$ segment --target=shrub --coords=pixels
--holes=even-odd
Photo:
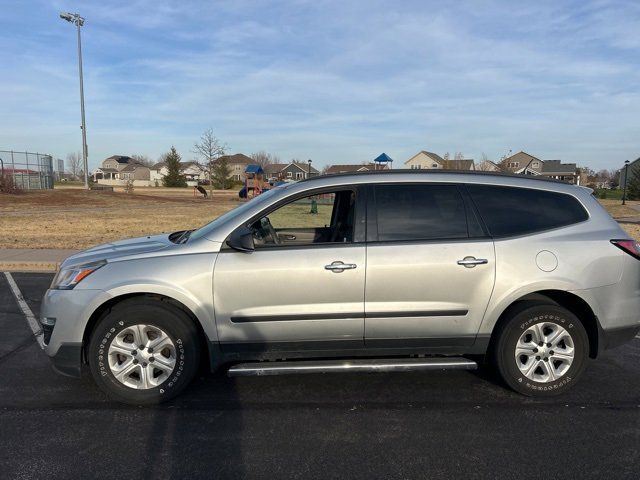
[[[17,194],[23,191],[14,184],[13,177],[9,174],[4,173],[0,175],[0,192],[5,193],[13,194]]]
[[[134,190],[134,184],[132,180],[128,180],[126,184],[124,189],[125,193],[129,194],[133,194]]]

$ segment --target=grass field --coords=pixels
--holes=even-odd
[[[59,248],[82,249],[98,244],[121,239],[199,227],[240,204],[236,191],[215,191],[212,199],[193,198],[192,189],[136,188],[133,195],[120,192],[86,192],[79,188],[57,188],[51,191],[36,191],[15,195],[0,194],[0,248]],[[296,217],[295,226],[323,226],[330,216],[329,206],[318,204],[318,215],[309,214],[309,205],[293,205],[289,213]],[[615,219],[640,215],[632,206],[639,206],[640,202],[630,202],[624,207],[616,200],[600,200]],[[624,224],[624,228],[635,238],[640,240],[640,226]],[[284,211],[272,217],[273,225],[282,226]]]
[[[240,204],[236,192],[216,192],[212,199],[193,198],[192,193],[183,188],[181,192],[169,191],[163,195],[157,190],[153,193],[136,193],[132,195],[108,192],[86,192],[80,189],[57,189],[52,191],[30,192],[19,195],[0,195],[0,248],[61,248],[80,249],[119,239],[199,227]]]

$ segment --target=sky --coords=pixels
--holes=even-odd
[[[75,27],[57,17],[61,11],[78,12],[87,19],[82,31],[89,164],[92,170],[111,154],[144,154],[154,160],[174,144],[185,160],[194,159],[193,146],[203,131],[210,127],[231,153],[267,150],[284,161],[312,159],[316,168],[335,163],[362,163],[386,151],[397,168],[418,151],[462,153],[468,158],[480,159],[484,152],[492,160],[522,150],[543,159],[559,159],[598,170],[616,168],[640,155],[640,1],[624,1],[358,1],[130,0],[126,1],[0,0],[0,150],[39,151],[61,158],[81,148],[80,116]]]

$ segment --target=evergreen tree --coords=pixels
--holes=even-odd
[[[229,165],[226,157],[222,156],[213,162],[211,174],[213,183],[217,188],[224,189],[230,188],[231,184],[230,177],[231,173],[231,169]]]
[[[630,200],[640,200],[640,167],[635,169],[629,169],[629,178],[627,182],[627,193],[626,198]]]
[[[168,187],[185,187],[187,186],[185,178],[181,173],[181,158],[173,145],[165,157],[164,161],[166,164],[168,172],[163,178],[163,186]]]

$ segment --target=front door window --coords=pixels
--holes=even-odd
[[[322,193],[301,198],[280,207],[261,218],[252,224],[256,248],[284,246],[335,243],[351,243],[353,239],[355,204],[355,192],[351,190]]]

